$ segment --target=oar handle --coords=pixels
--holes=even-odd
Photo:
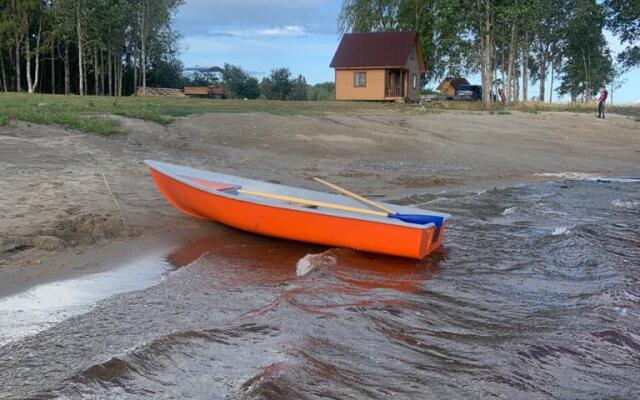
[[[306,205],[338,210],[383,217],[388,217],[387,213],[382,212],[335,204],[300,198],[259,192],[243,189],[238,189],[237,192],[242,194],[282,201]]]
[[[312,178],[318,182],[324,185],[333,189],[338,192],[370,206],[377,209],[381,210],[388,214],[395,214],[396,212],[373,201],[365,198],[359,195],[332,183],[328,182],[316,177]]]

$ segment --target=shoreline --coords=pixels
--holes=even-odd
[[[47,270],[30,270],[28,266],[9,266],[0,270],[0,299],[21,293],[40,285],[60,281],[65,281],[120,268],[139,258],[153,255],[164,260],[175,250],[192,242],[207,236],[233,236],[241,231],[213,221],[200,221],[179,213],[177,218],[186,219],[186,226],[175,230],[156,230],[143,232],[129,240],[118,239],[105,241],[87,246],[79,246],[63,248],[58,252],[35,251],[35,255],[26,257],[39,260],[38,265],[47,265]],[[441,193],[481,193],[489,190],[502,189],[516,186],[537,184],[547,182],[558,182],[568,179],[563,177],[544,177],[532,175],[529,179],[525,177],[499,180],[492,180],[457,186],[444,186],[408,193],[402,197],[385,198],[384,200],[393,202],[414,196]],[[167,202],[166,207],[173,207]]]
[[[310,179],[316,175],[374,199],[399,200],[415,194],[480,191],[562,178],[535,174],[571,173],[640,176],[640,125],[631,118],[614,115],[605,123],[589,116],[563,113],[492,115],[457,112],[424,115],[370,114],[364,112],[348,115],[328,113],[320,116],[255,114],[204,114],[181,118],[169,126],[119,117],[127,134],[108,137],[85,134],[64,128],[13,122],[0,128],[0,181],[3,185],[0,206],[0,298],[46,282],[107,270],[141,254],[169,249],[208,234],[223,234],[227,228],[181,215],[157,191],[141,160],[154,159],[324,191]]]

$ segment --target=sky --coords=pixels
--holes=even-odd
[[[173,26],[181,35],[181,58],[186,67],[197,67],[222,66],[226,63],[239,65],[247,72],[261,79],[274,68],[288,67],[294,75],[303,74],[310,84],[334,80],[334,73],[329,65],[340,39],[337,24],[337,18],[341,4],[341,0],[187,0],[175,17]],[[625,74],[625,85],[613,93],[615,104],[640,102],[640,67]],[[614,54],[622,50],[623,46],[611,34],[605,33]],[[480,84],[479,76],[469,76],[469,81]],[[529,91],[532,95],[538,92],[537,85],[532,85]],[[433,87],[438,84],[431,82],[426,86]]]

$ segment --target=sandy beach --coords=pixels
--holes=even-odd
[[[605,122],[592,115],[562,112],[537,114],[514,112],[504,115],[479,112],[452,111],[411,116],[392,112],[341,114],[329,113],[317,116],[252,113],[216,113],[184,117],[168,126],[117,116],[127,133],[105,137],[58,127],[12,122],[0,128],[0,297],[37,284],[77,274],[102,270],[146,251],[185,242],[205,232],[225,234],[225,227],[188,218],[172,208],[155,189],[142,160],[153,159],[320,190],[310,177],[319,176],[373,198],[395,199],[419,192],[475,190],[546,178],[535,174],[569,172],[634,176],[640,175],[640,124],[628,116],[611,115]]]

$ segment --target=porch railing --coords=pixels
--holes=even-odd
[[[400,87],[387,87],[386,90],[386,97],[400,97],[402,96],[401,89]]]

